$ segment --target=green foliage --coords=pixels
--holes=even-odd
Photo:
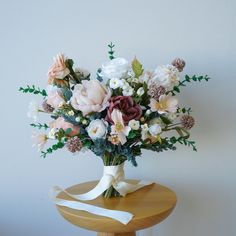
[[[46,131],[49,127],[46,123],[42,124],[40,123],[34,124],[36,123],[31,123],[30,126],[40,129],[44,128]]]
[[[81,79],[78,77],[73,69],[73,67],[74,63],[72,59],[67,59],[65,62],[66,66],[69,70],[70,71],[69,75],[69,79],[71,83],[76,84],[81,82]]]
[[[160,117],[163,123],[167,125],[172,124],[172,121],[171,123],[170,118],[169,120],[166,116],[160,115]]]
[[[28,84],[27,87],[23,88],[24,87],[20,87],[19,90],[20,91],[24,93],[40,94],[41,95],[45,97],[47,96],[47,93],[45,89],[36,88],[35,85],[32,85],[31,88]]]
[[[195,141],[188,140],[186,137],[182,136],[177,138],[173,136],[173,137],[170,138],[170,142],[173,144],[179,143],[186,146],[191,147],[192,147],[193,151],[197,151],[197,149],[195,145]]]
[[[65,145],[66,144],[60,141],[57,142],[57,143],[53,145],[45,151],[41,151],[41,157],[46,158],[47,155],[50,154],[59,149],[62,149]]]
[[[140,136],[140,132],[136,130],[131,130],[128,135],[127,138],[130,139],[134,139],[136,137]]]
[[[132,62],[132,69],[134,73],[136,78],[139,78],[142,74],[144,70],[141,63],[140,63],[136,57],[135,57]]]
[[[181,81],[180,81],[178,85],[174,86],[173,90],[171,91],[174,96],[176,93],[180,93],[180,87],[185,87],[187,83],[189,83],[193,81],[196,82],[196,81],[200,82],[203,81],[207,81],[211,78],[206,75],[204,76],[198,76],[194,75],[191,77],[187,75],[185,75],[185,79]]]
[[[177,113],[181,113],[186,114],[186,112],[189,116],[192,111],[192,109],[190,108],[184,108],[186,107],[180,108],[180,106],[177,110]]]
[[[109,57],[111,60],[115,58],[114,56],[114,52],[116,52],[112,49],[116,46],[111,42],[108,46],[109,48],[109,52],[108,50]]]

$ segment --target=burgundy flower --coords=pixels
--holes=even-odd
[[[117,109],[122,112],[123,119],[125,124],[127,124],[130,120],[134,119],[138,119],[140,118],[142,114],[142,110],[140,106],[129,96],[115,96],[110,99],[110,104],[108,109],[106,118],[105,119],[109,122],[113,124],[113,122],[111,118],[111,114],[113,110],[113,109]]]

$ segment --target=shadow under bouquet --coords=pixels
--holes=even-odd
[[[90,150],[102,159],[104,166],[119,166],[123,168],[124,161],[130,161],[132,165],[137,166],[136,157],[141,155],[143,149],[159,152],[170,150],[176,150],[176,143],[192,147],[196,151],[195,142],[190,140],[189,130],[194,126],[194,118],[190,115],[191,108],[181,107],[178,103],[177,95],[182,87],[193,81],[209,80],[209,76],[191,76],[185,75],[181,80],[181,73],[185,65],[184,60],[177,58],[170,64],[158,66],[153,70],[145,70],[137,57],[130,62],[123,58],[114,56],[114,44],[108,44],[109,49],[108,53],[110,60],[104,63],[97,71],[96,76],[92,76],[88,71],[81,68],[74,68],[74,60],[66,58],[63,54],[57,55],[49,71],[46,90],[33,86],[20,87],[20,91],[42,96],[42,103],[30,102],[28,116],[33,118],[35,122],[30,125],[46,132],[34,135],[35,144],[41,152],[43,158],[57,150],[66,147],[70,153],[78,153],[82,150]],[[118,196],[121,194],[111,185],[103,194],[106,197]],[[38,123],[38,113],[49,115],[50,119],[49,123]],[[51,147],[43,148],[52,142]],[[123,173],[121,169],[118,173]]]

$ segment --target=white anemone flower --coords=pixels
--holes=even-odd
[[[107,131],[107,124],[108,126],[107,122],[104,121],[99,119],[94,119],[96,120],[91,121],[88,127],[87,126],[87,131],[90,138],[94,140],[97,139],[101,138],[105,138]]]
[[[140,127],[140,122],[137,120],[131,119],[133,120],[130,120],[128,124],[130,128],[134,130],[138,130]]]
[[[116,89],[123,86],[123,81],[121,79],[115,78],[111,78],[113,79],[110,79],[109,83],[109,87],[113,89]]]

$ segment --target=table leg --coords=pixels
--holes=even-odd
[[[121,233],[110,233],[100,232],[96,235],[99,236],[134,236],[137,234],[135,232]]]

